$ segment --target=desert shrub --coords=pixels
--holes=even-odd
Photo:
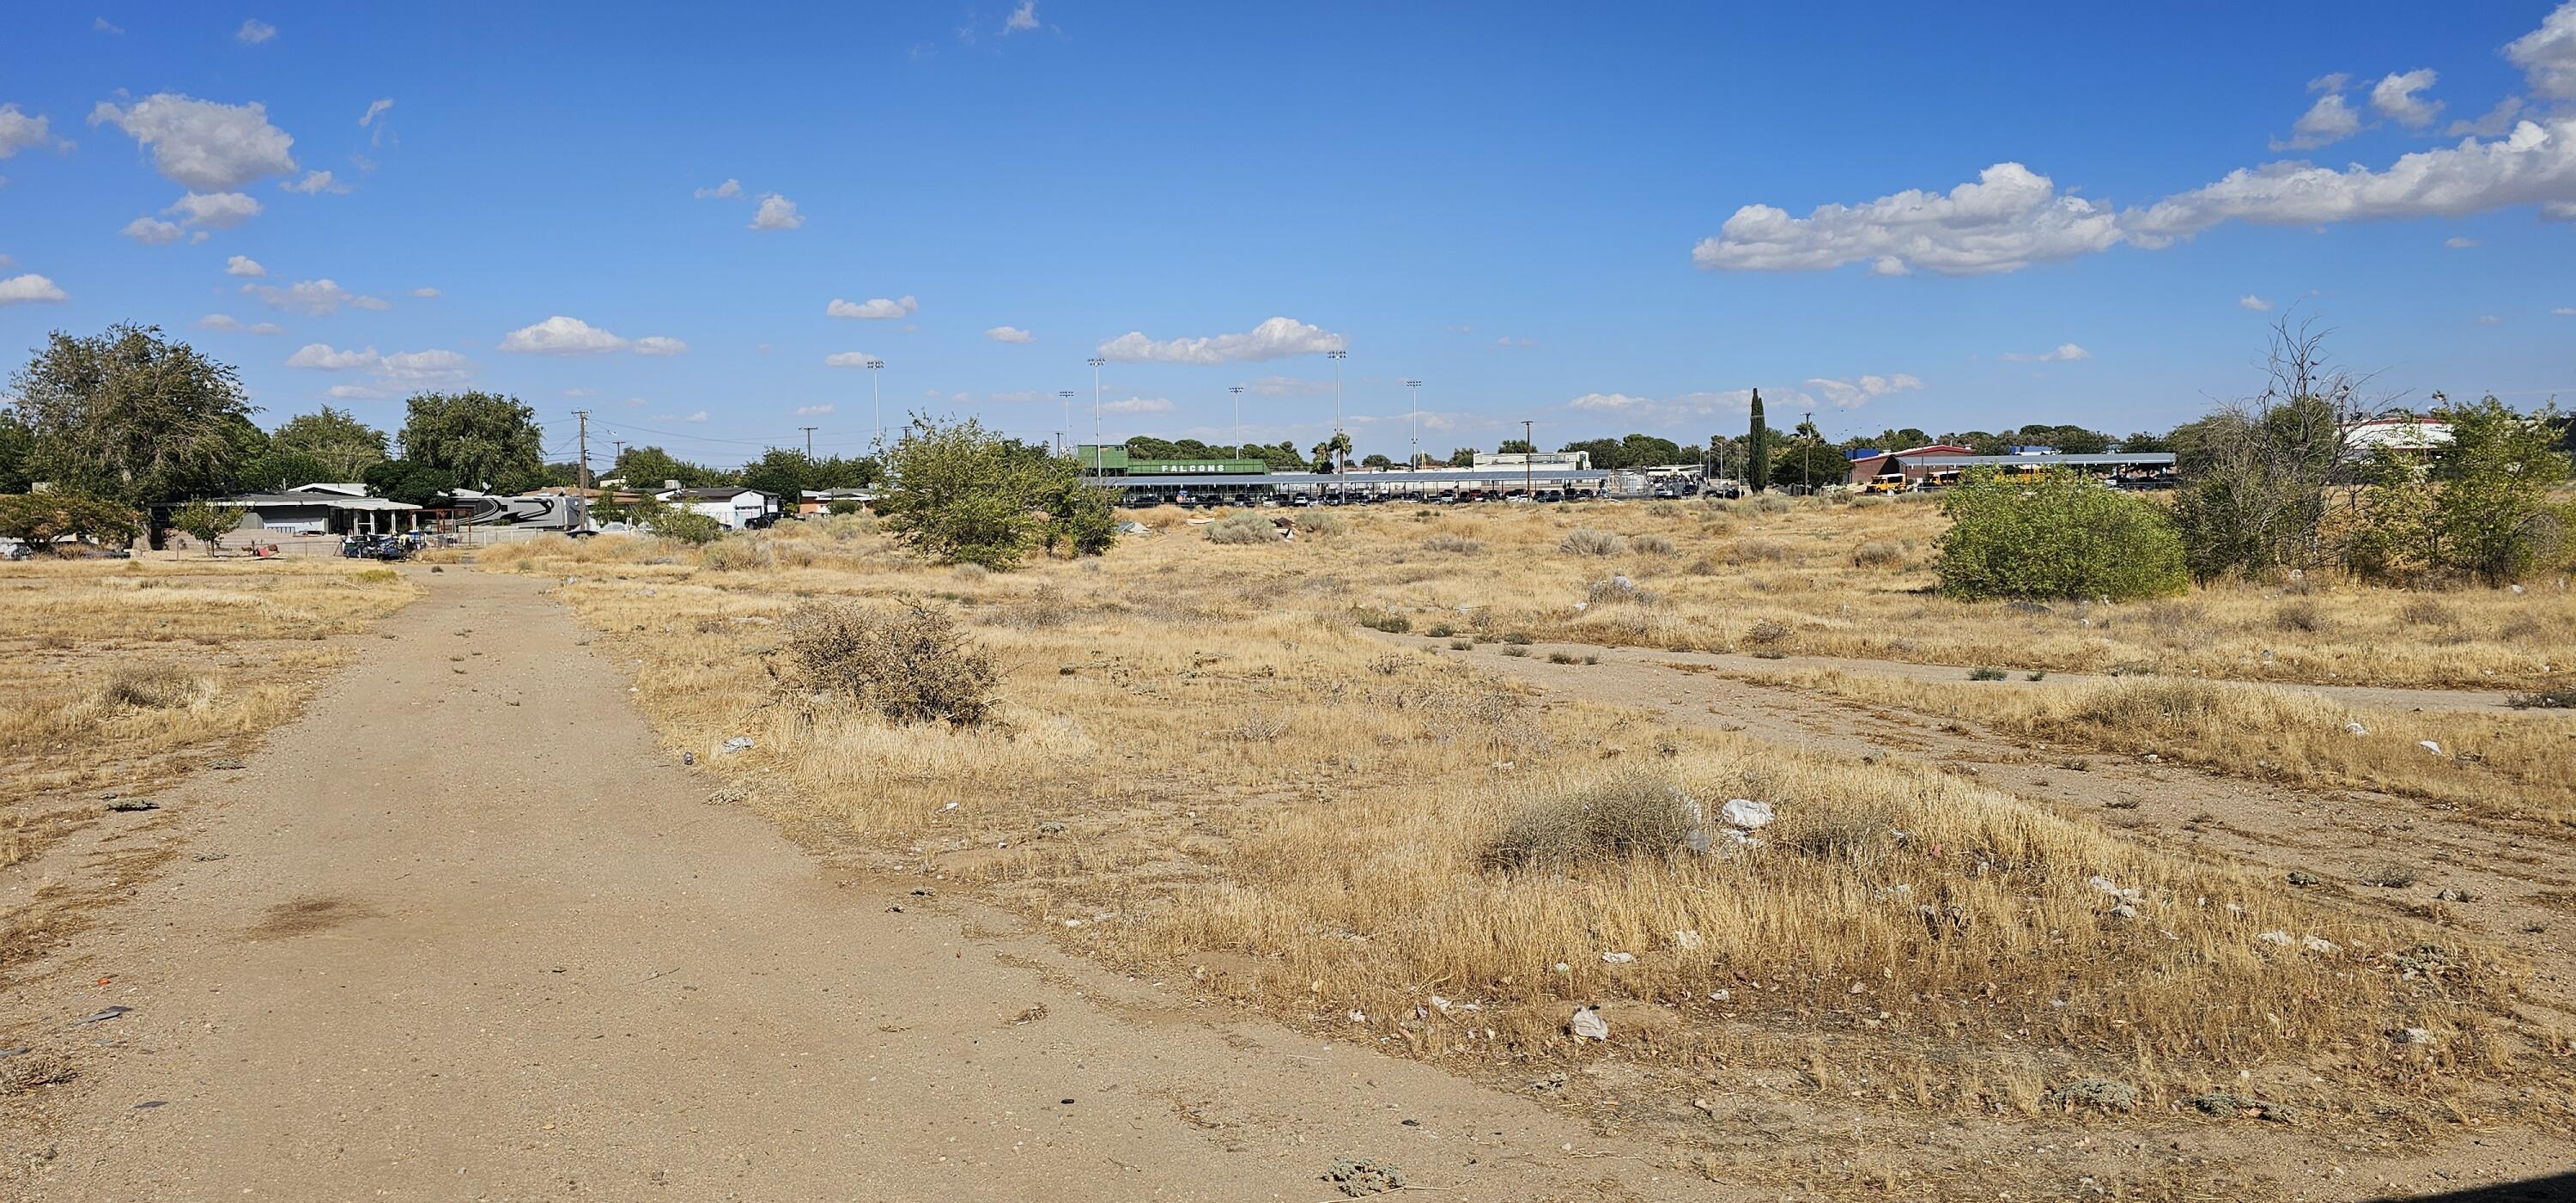
[[[1444,622],[1433,625],[1425,633],[1432,638],[1448,638],[1456,634],[1456,628],[1451,624]]]
[[[1315,514],[1297,519],[1297,530],[1321,536],[1335,536],[1347,533],[1349,528],[1347,523],[1339,517],[1331,514]]]
[[[1063,591],[1051,585],[1041,587],[1025,597],[999,608],[995,620],[1007,625],[1027,629],[1049,629],[1063,626],[1071,622],[1077,613],[1077,607]]]
[[[1269,518],[1251,510],[1232,514],[1209,525],[1206,531],[1208,541],[1221,544],[1246,545],[1279,542],[1279,534]]]
[[[210,699],[214,691],[214,682],[211,678],[176,664],[149,663],[119,666],[99,688],[99,700],[107,705],[147,709],[184,709]]]
[[[2171,722],[2195,723],[2220,715],[2227,705],[2221,687],[2204,682],[2152,679],[2124,681],[2091,692],[2069,715],[2072,720],[2115,732],[2132,732]]]
[[[1879,495],[1863,495],[1852,498],[1851,504],[1855,509],[1876,508],[1881,507],[1889,504],[1889,498]]]
[[[2324,631],[2331,623],[2322,608],[2315,602],[2306,598],[2297,598],[2282,605],[2274,613],[2275,626],[2286,632],[2314,633]]]
[[[1696,559],[1684,568],[1684,572],[1689,575],[1703,577],[1718,575],[1722,569],[1720,563],[1709,557],[1703,556]]]
[[[1629,548],[1637,554],[1663,556],[1675,554],[1677,550],[1675,543],[1668,537],[1661,534],[1649,533],[1632,537],[1629,541]]]
[[[1499,641],[1508,645],[1525,646],[1533,643],[1533,638],[1528,634],[1521,632],[1509,632],[1499,636]]]
[[[2356,880],[2365,885],[2386,888],[2408,888],[2421,881],[2421,874],[2414,866],[2401,862],[2386,862],[2365,867],[2356,876]]]
[[[1733,564],[1785,562],[1792,557],[1790,551],[1782,545],[1764,540],[1741,539],[1730,545],[1727,552],[1728,561]]]
[[[1578,527],[1568,532],[1559,544],[1559,551],[1569,554],[1597,556],[1617,555],[1627,543],[1617,534],[1592,528]]]
[[[1776,514],[1789,512],[1793,508],[1793,504],[1788,498],[1767,494],[1763,494],[1753,499],[1749,504],[1755,512],[1763,514]]]
[[[1591,606],[1627,603],[1642,604],[1651,604],[1655,599],[1653,594],[1640,589],[1626,577],[1616,577],[1594,582],[1587,589],[1587,603]]]
[[[2050,471],[2034,479],[2013,479],[1989,469],[1976,469],[1944,499],[1943,509],[1953,519],[1936,562],[1942,593],[1963,599],[2104,597],[2127,600],[2182,592],[2188,585],[2182,543],[2169,516],[2155,504],[2063,471]]]
[[[714,571],[743,571],[765,566],[769,560],[766,547],[755,537],[745,537],[718,540],[706,543],[699,555],[701,566]]]
[[[1582,662],[1581,657],[1567,651],[1551,651],[1547,658],[1550,663],[1561,665],[1574,665]]]
[[[1760,834],[1783,848],[1820,859],[1866,863],[1877,859],[1895,846],[1895,830],[1908,826],[1900,809],[1888,798],[1866,795],[1819,795],[1780,805],[1778,821]]]
[[[990,577],[991,571],[980,564],[971,562],[962,562],[954,566],[952,573],[957,580],[968,583],[982,582]]]
[[[1999,668],[1987,666],[1972,669],[1968,675],[1970,680],[1980,682],[2005,680],[2008,674]]]
[[[1077,554],[1098,554],[1112,543],[1117,529],[1113,495],[1084,481],[1078,460],[1068,455],[1055,455],[989,433],[973,418],[946,424],[918,417],[886,456],[893,489],[878,503],[888,528],[910,548],[946,563],[974,563],[995,571],[1015,568],[1031,546],[1068,547]]]
[[[1000,674],[990,655],[966,638],[949,612],[906,597],[891,611],[839,600],[810,602],[791,613],[782,627],[784,651],[804,686],[878,713],[899,724],[944,721],[959,727],[980,725],[991,716]]]
[[[1692,825],[1685,794],[1671,781],[1651,771],[1636,770],[1560,794],[1532,799],[1490,840],[1484,859],[1489,867],[1507,869],[1565,863],[1592,858],[1665,855],[1686,848]]]
[[[1391,612],[1363,612],[1357,620],[1359,625],[1384,632],[1402,634],[1410,631],[1411,625],[1409,618],[1403,614]]]
[[[1448,534],[1435,534],[1425,539],[1423,546],[1427,551],[1450,554],[1467,555],[1481,554],[1486,546],[1479,540]]]
[[[1850,560],[1855,567],[1868,568],[1881,568],[1898,566],[1904,563],[1906,558],[1904,551],[1898,545],[1882,540],[1871,540],[1863,543],[1851,553]]]
[[[2413,626],[2441,628],[2452,626],[2458,619],[2458,614],[2453,608],[2434,598],[2418,596],[2410,599],[2399,609],[2399,617],[2406,623]]]
[[[668,507],[658,507],[640,519],[643,527],[655,536],[693,545],[711,544],[725,534],[724,526],[713,517],[691,510]]]
[[[2507,705],[2515,709],[2561,709],[2576,708],[2576,687],[2558,686],[2508,696]]]
[[[350,580],[364,584],[383,584],[394,583],[400,579],[400,573],[390,568],[371,568],[362,570],[351,575]]]
[[[1741,642],[1752,647],[1766,649],[1779,647],[1790,639],[1792,632],[1788,626],[1771,619],[1757,619],[1748,629]]]
[[[858,500],[844,498],[832,500],[826,503],[826,511],[833,516],[853,516],[863,512],[864,507]]]

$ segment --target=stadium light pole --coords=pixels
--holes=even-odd
[[[1240,405],[1240,396],[1247,390],[1242,386],[1229,386],[1229,392],[1233,395],[1234,415],[1234,432],[1237,444],[1237,454],[1239,457],[1242,435],[1242,427]]]
[[[881,391],[879,385],[879,373],[885,365],[881,359],[871,358],[865,361],[865,367],[870,371],[872,400],[875,413],[875,438],[876,448],[881,459],[883,451],[883,433]]]
[[[1059,453],[1065,453],[1068,449],[1063,446],[1062,440],[1072,432],[1070,412],[1070,402],[1075,395],[1075,390],[1060,390],[1058,394],[1062,400],[1064,409],[1064,424],[1059,435]]]
[[[1418,390],[1422,382],[1415,379],[1408,379],[1403,382],[1410,392],[1408,423],[1408,429],[1410,449],[1407,467],[1409,471],[1419,468],[1418,419]]]
[[[1088,365],[1094,368],[1095,382],[1094,430],[1094,460],[1093,469],[1095,473],[1099,470],[1101,453],[1100,448],[1101,384],[1100,371],[1107,361],[1102,356],[1094,355],[1087,360]]]
[[[1326,352],[1327,356],[1335,362],[1335,393],[1336,401],[1333,430],[1337,434],[1341,433],[1343,428],[1343,362],[1347,357],[1347,350],[1335,349]]]

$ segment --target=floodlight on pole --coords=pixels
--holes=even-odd
[[[1101,437],[1100,423],[1101,407],[1100,395],[1101,391],[1100,369],[1106,364],[1105,358],[1095,355],[1087,360],[1088,365],[1094,368],[1095,377],[1094,438],[1094,461],[1093,468],[1095,472],[1099,471],[1101,454],[1099,449]]]
[[[1058,394],[1062,400],[1064,409],[1064,425],[1059,435],[1059,452],[1063,453],[1067,450],[1063,445],[1063,440],[1072,430],[1070,412],[1070,401],[1076,395],[1074,390],[1060,390]]]
[[[868,358],[863,365],[870,371],[872,400],[875,413],[875,441],[877,449],[881,456],[883,449],[883,430],[881,392],[879,386],[879,373],[885,365],[882,359]]]
[[[1410,450],[1407,466],[1408,470],[1418,468],[1420,457],[1418,439],[1418,390],[1422,382],[1415,379],[1408,379],[1403,382],[1410,394],[1408,422]]]
[[[1242,386],[1229,386],[1229,392],[1233,395],[1234,413],[1234,432],[1239,456],[1243,434],[1240,405],[1240,397],[1247,390]]]
[[[1327,351],[1326,355],[1334,361],[1336,374],[1335,381],[1335,399],[1334,432],[1339,435],[1343,428],[1343,386],[1342,365],[1347,356],[1347,350],[1336,349]]]

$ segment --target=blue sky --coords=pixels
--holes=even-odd
[[[2519,405],[2576,394],[2576,3],[2282,5],[1854,7],[1827,20],[1795,6],[917,4],[648,13],[631,5],[56,5],[15,5],[0,60],[0,349],[125,320],[158,324],[237,364],[270,424],[329,401],[390,427],[415,388],[480,386],[527,399],[566,451],[575,407],[592,410],[595,457],[613,437],[726,463],[814,434],[816,450],[862,451],[872,434],[868,371],[829,362],[880,357],[885,412],[961,413],[1041,439],[1065,425],[1058,390],[1076,390],[1075,436],[1090,436],[1091,355],[1104,354],[1105,433],[1232,438],[1238,384],[1246,437],[1312,444],[1332,426],[1331,347],[1347,348],[1344,408],[1362,451],[1406,451],[1404,379],[1420,378],[1425,449],[1491,444],[1534,419],[1543,443],[1642,429],[1688,441],[1739,429],[1746,388],[1839,434],[2071,421],[2114,430],[2166,427],[2255,388],[2265,323],[2293,309],[2337,328],[2339,353],[2394,394],[2497,392]]]

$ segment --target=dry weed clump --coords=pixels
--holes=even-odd
[[[1604,557],[1618,554],[1626,548],[1628,542],[1616,533],[1587,527],[1578,527],[1565,534],[1558,544],[1558,550],[1567,554]]]
[[[118,666],[100,687],[97,695],[101,705],[153,710],[177,710],[203,705],[212,700],[216,684],[212,677],[177,664],[148,663]]]
[[[1660,533],[1648,532],[1631,537],[1628,541],[1629,549],[1640,555],[1669,556],[1677,553],[1677,547],[1672,539]]]
[[[1255,511],[1241,511],[1227,516],[1207,525],[1206,536],[1208,542],[1231,545],[1252,545],[1281,542],[1279,532],[1270,519]]]
[[[1854,567],[1869,569],[1891,568],[1903,565],[1907,558],[1903,549],[1897,544],[1882,540],[1871,540],[1863,543],[1852,551],[1850,561]]]
[[[1430,536],[1424,540],[1423,546],[1426,551],[1464,556],[1479,555],[1485,551],[1485,544],[1478,540],[1451,534],[1442,533]]]
[[[783,630],[786,654],[806,687],[840,697],[897,723],[945,722],[954,728],[983,725],[993,709],[999,673],[989,655],[968,641],[949,612],[915,599],[905,599],[891,612],[849,602],[813,601],[790,613]]]
[[[1504,868],[1565,864],[1591,857],[1664,856],[1686,850],[1694,827],[1690,800],[1667,775],[1638,769],[1565,792],[1554,792],[1526,803],[1492,841],[1483,858],[1488,865]]]

